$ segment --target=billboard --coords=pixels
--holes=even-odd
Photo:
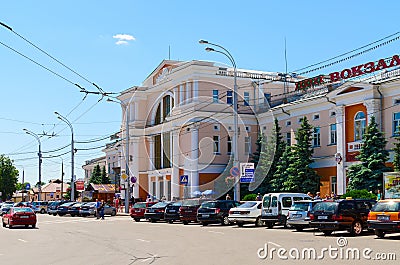
[[[400,198],[400,172],[386,172],[388,173],[384,173],[384,190],[385,188],[384,194],[384,198],[387,199],[391,199]]]

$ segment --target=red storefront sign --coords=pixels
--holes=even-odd
[[[83,191],[85,189],[84,185],[84,181],[77,181],[75,182],[76,190],[79,191]]]
[[[386,63],[385,59],[380,59],[375,65],[375,62],[370,62],[356,66],[352,67],[349,69],[345,69],[340,72],[334,72],[329,74],[329,78],[331,83],[346,79],[355,77],[389,68],[400,65],[400,60],[399,55],[395,55],[391,58],[390,63]],[[316,77],[307,79],[301,81],[296,83],[296,90],[305,90],[314,86],[320,85],[320,84],[324,83],[322,75]]]

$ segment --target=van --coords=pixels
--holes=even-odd
[[[38,209],[38,213],[39,212],[42,214],[46,213],[47,211],[48,202],[46,201],[35,201],[31,203],[33,204],[32,205]]]
[[[302,193],[268,193],[263,196],[262,203],[262,209],[261,220],[265,222],[265,223],[268,228],[272,228],[276,224],[282,225],[287,228],[287,217],[289,210],[292,205],[294,201],[305,200],[311,200],[313,199],[306,194]]]

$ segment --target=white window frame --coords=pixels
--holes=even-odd
[[[393,136],[395,136],[399,135],[399,131],[397,131],[397,129],[400,124],[400,117],[397,120],[396,118],[396,114],[398,114],[400,116],[400,112],[394,112],[393,115],[393,119],[392,126],[393,126],[392,130]]]
[[[337,143],[337,126],[335,122],[334,124],[330,124],[329,127],[330,132],[329,137],[330,137],[329,142],[330,145],[336,145]],[[335,126],[334,131],[333,129],[333,125]]]
[[[354,141],[361,141],[366,130],[366,116],[364,112],[360,111],[356,113],[354,117]],[[358,115],[358,114],[362,113],[364,116],[364,118],[360,118],[356,119]],[[360,128],[358,128],[362,131],[358,131],[357,128],[358,126],[355,124],[360,123]],[[359,135],[358,138],[357,137],[356,139],[357,135]]]
[[[232,105],[233,105],[233,92],[232,90],[228,90],[226,96],[227,104]]]
[[[313,115],[313,120],[319,120],[320,118],[320,114],[318,113],[314,114]]]
[[[330,186],[331,192],[334,192],[332,193],[337,194],[337,176],[331,176],[330,179]]]
[[[212,95],[213,101],[213,103],[218,103],[219,101],[219,91],[217,89],[213,89]]]
[[[219,135],[215,135],[213,136],[214,148],[214,154],[220,154],[220,137]]]
[[[250,106],[250,93],[246,91],[245,91],[243,95],[244,95],[243,99],[244,99],[243,105],[246,106]]]
[[[286,127],[292,126],[291,125],[291,121],[289,120],[287,121],[286,122]]]
[[[319,127],[314,127],[313,132],[313,147],[320,147],[321,145],[321,128]]]
[[[286,142],[289,147],[291,145],[292,137],[292,133],[291,132],[287,132],[286,135]]]
[[[251,154],[251,136],[246,136],[244,141],[245,147],[244,146],[245,154]]]

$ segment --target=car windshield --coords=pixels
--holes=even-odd
[[[183,200],[182,206],[196,206],[200,205],[200,204],[199,200],[185,200],[184,202]]]
[[[257,206],[257,202],[247,201],[249,202],[246,202],[238,206],[237,208],[251,208],[255,206],[256,204]]]
[[[378,202],[377,205],[376,203],[372,209],[373,212],[399,212],[400,210],[400,202],[396,202],[392,201],[394,202]]]
[[[152,206],[153,207],[155,208],[164,207],[170,203],[167,202],[159,202]]]
[[[75,203],[76,202],[70,202],[66,203],[64,203],[60,206],[69,206]]]
[[[203,208],[216,208],[217,203],[215,202],[205,202],[200,206]]]
[[[331,212],[335,212],[335,210],[337,206],[338,203],[334,202],[319,202],[321,203],[317,203],[313,208],[314,213],[316,211]]]
[[[307,211],[308,209],[308,207],[310,203],[308,202],[294,202],[294,203],[290,208],[289,210],[296,211]]]
[[[263,201],[263,207],[265,208],[269,208],[270,206],[271,196],[264,196]]]
[[[174,206],[182,206],[182,202],[180,200],[179,202],[175,202],[171,205]]]
[[[135,203],[133,207],[134,208],[145,208],[146,207],[146,203],[144,202],[145,203],[142,202],[138,202],[140,203]]]
[[[84,206],[89,206],[89,207],[97,205],[96,204],[96,202],[87,202],[89,203],[85,203]]]
[[[24,207],[20,207],[22,208],[14,208],[14,210],[12,211],[17,212],[24,212],[33,213],[33,212],[31,208]]]

